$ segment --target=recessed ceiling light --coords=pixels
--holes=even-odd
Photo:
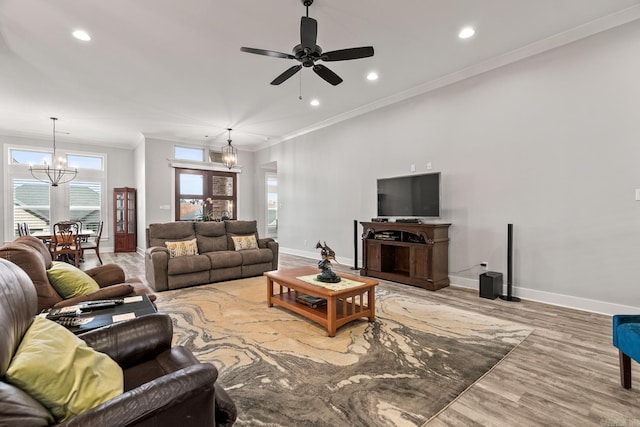
[[[86,32],[82,30],[77,30],[72,33],[72,34],[75,38],[84,41],[90,41],[91,39],[90,35]]]
[[[475,30],[471,27],[465,27],[459,32],[458,37],[462,39],[466,39],[471,37],[475,34]]]
[[[310,105],[313,106],[319,106],[320,104],[319,100],[317,99],[313,99],[310,101]]]
[[[377,80],[379,76],[378,75],[376,72],[370,72],[367,76],[367,80],[372,81],[373,81]]]

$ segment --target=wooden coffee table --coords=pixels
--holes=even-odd
[[[344,289],[334,290],[298,279],[300,277],[319,274],[320,270],[311,266],[265,272],[267,279],[267,300],[268,306],[278,305],[301,315],[323,326],[327,329],[329,337],[334,337],[337,328],[357,318],[366,317],[371,321],[375,321],[375,287],[379,283],[369,278],[339,274],[340,277],[362,283],[362,284]],[[314,309],[295,300],[299,293],[326,299],[326,305],[315,308]],[[278,286],[278,290],[274,295],[274,283]]]

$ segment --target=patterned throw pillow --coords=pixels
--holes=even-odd
[[[170,258],[185,256],[198,255],[197,241],[194,237],[194,239],[188,241],[168,242],[164,242],[170,254]]]
[[[235,250],[238,251],[250,249],[257,249],[258,247],[257,241],[254,234],[250,235],[244,236],[231,236],[234,243]]]

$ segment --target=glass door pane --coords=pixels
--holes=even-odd
[[[124,222],[124,193],[116,193],[116,232],[120,233],[125,231]]]
[[[134,233],[136,220],[135,222],[135,193],[129,191],[128,196],[128,201],[127,205],[128,211],[127,227],[129,233]]]
[[[278,223],[278,183],[277,174],[269,172],[266,175],[266,189],[267,211],[267,237],[271,237],[273,238],[277,237]]]
[[[203,213],[204,197],[204,176],[200,173],[193,171],[189,173],[184,172],[178,173],[180,200],[179,198],[178,220],[183,221],[192,221],[200,219]]]

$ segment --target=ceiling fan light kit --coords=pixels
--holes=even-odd
[[[313,0],[301,0],[306,9],[306,16],[301,17],[300,34],[300,44],[294,46],[291,54],[268,50],[245,47],[239,49],[244,52],[285,59],[292,59],[297,60],[301,64],[290,67],[272,81],[271,85],[279,85],[300,71],[302,67],[311,68],[316,74],[329,83],[335,86],[339,84],[344,80],[327,67],[321,64],[316,64],[317,60],[326,62],[350,60],[370,57],[374,55],[374,48],[370,46],[359,47],[336,50],[328,52],[323,52],[321,47],[317,45],[317,21],[307,15],[309,6],[313,4]]]

